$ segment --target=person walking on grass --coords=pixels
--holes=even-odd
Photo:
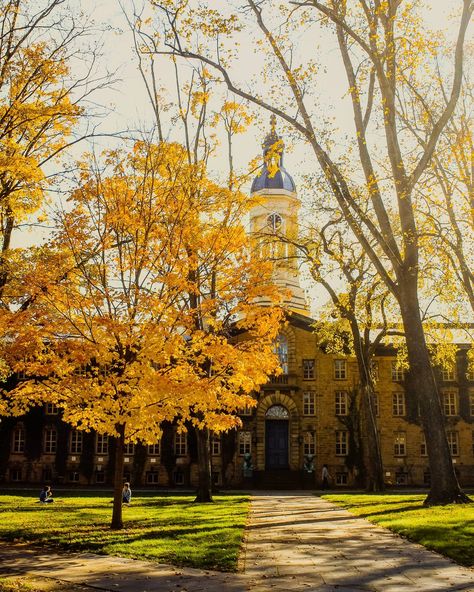
[[[130,483],[126,482],[125,482],[123,487],[122,494],[122,500],[123,504],[129,504],[131,500],[131,495],[132,493],[130,487]]]
[[[52,495],[51,487],[48,485],[44,486],[40,493],[39,498],[40,502],[45,503],[50,503],[54,502]]]

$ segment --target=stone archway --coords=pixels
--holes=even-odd
[[[283,405],[274,405],[269,407],[265,415],[265,469],[272,470],[277,469],[288,469],[289,465],[289,420],[290,416],[288,411]]]
[[[267,422],[282,421],[286,421],[287,433],[286,439],[288,448],[286,468],[297,469],[299,464],[299,449],[298,445],[299,427],[299,419],[297,407],[292,397],[286,394],[277,392],[263,397],[259,402],[256,415],[256,434],[257,438],[256,465],[257,470],[265,470],[267,465],[266,460],[266,453],[268,444],[267,435]],[[267,413],[272,408],[277,409],[281,407],[287,412],[287,417],[269,417],[267,421]],[[280,436],[285,437],[284,428],[282,426]],[[275,431],[279,428],[269,428]],[[270,416],[274,413],[270,411]]]

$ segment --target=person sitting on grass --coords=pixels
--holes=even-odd
[[[126,482],[123,487],[122,494],[122,502],[125,504],[129,504],[131,500],[131,495],[132,493],[130,487],[130,483]]]
[[[53,496],[50,485],[45,485],[40,493],[39,498],[40,502],[45,503],[50,503],[54,502]]]

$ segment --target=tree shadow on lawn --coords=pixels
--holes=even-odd
[[[424,506],[419,502],[415,502],[412,504],[408,505],[397,508],[390,508],[383,510],[378,510],[366,511],[355,514],[359,517],[364,518],[394,514],[399,514],[404,512],[425,510],[429,510],[429,506]],[[350,511],[350,507],[346,508]],[[356,508],[361,507],[359,506],[355,506]]]

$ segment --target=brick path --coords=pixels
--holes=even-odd
[[[236,575],[162,565],[150,562],[89,554],[55,554],[25,545],[0,544],[0,575],[11,573],[29,574],[89,586],[94,590],[128,592],[351,592],[442,592],[455,591],[474,592],[474,570],[456,566],[453,562],[358,518],[307,492],[264,492],[253,495],[250,523],[246,533],[245,551],[241,560],[242,571]]]

